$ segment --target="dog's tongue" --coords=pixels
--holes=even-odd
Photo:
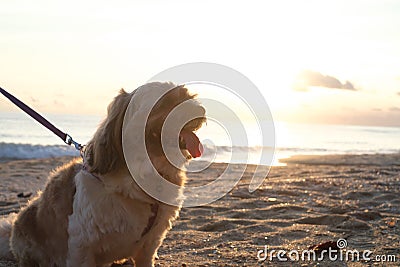
[[[203,147],[198,137],[192,132],[188,130],[182,130],[180,134],[181,136],[184,140],[186,144],[186,148],[189,152],[194,158],[199,157],[201,156],[203,151]]]

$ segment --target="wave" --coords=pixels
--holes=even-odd
[[[0,158],[7,159],[24,159],[43,158],[47,158],[65,156],[79,156],[79,152],[78,152],[72,147],[65,145],[40,145],[24,144],[8,143],[0,142]]]
[[[286,156],[304,154],[352,154],[393,153],[399,153],[400,150],[396,148],[390,149],[373,149],[369,150],[347,149],[342,149],[308,148],[284,147],[278,147],[274,149],[273,147],[265,147],[257,146],[253,147],[237,146],[212,146],[205,144],[204,147],[204,154],[200,159],[212,161],[215,160],[225,162],[229,162],[232,154],[235,154],[235,158],[247,162],[247,157],[258,158],[261,152],[268,153],[275,151],[275,153]],[[72,146],[62,145],[38,145],[0,142],[0,159],[23,159],[46,158],[66,156],[79,156],[79,152],[75,150]]]

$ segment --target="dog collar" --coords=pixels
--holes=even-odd
[[[82,165],[82,170],[86,172],[101,182],[102,182],[101,178],[97,175],[89,171],[87,164],[87,163],[84,162]]]
[[[86,155],[84,149],[84,147],[82,147],[82,149],[80,151],[81,156],[82,160],[82,170],[88,173],[95,178],[101,182],[102,182],[101,178],[96,174],[95,174],[92,172],[91,172],[88,164],[86,159]]]

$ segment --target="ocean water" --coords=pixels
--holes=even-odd
[[[243,138],[238,142],[232,142],[232,136],[224,127],[210,121],[197,133],[204,146],[205,150],[203,156],[198,159],[219,162],[260,164],[260,152],[272,153],[275,149],[275,158],[273,164],[278,166],[280,158],[285,158],[292,155],[325,154],[347,154],[400,153],[400,127],[385,127],[303,124],[275,122],[276,141],[270,140],[265,145],[261,141],[261,135],[257,135],[258,129],[256,125],[242,125],[246,130],[247,138]],[[4,111],[0,115],[0,159],[16,159],[39,158],[62,156],[78,156],[78,152],[72,147],[65,145],[59,138],[22,112],[9,113]],[[46,118],[59,128],[69,134],[77,141],[83,144],[89,141],[102,119],[102,116],[84,115],[65,115],[45,114]]]

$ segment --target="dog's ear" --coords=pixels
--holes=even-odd
[[[100,174],[109,173],[125,166],[122,144],[122,128],[125,112],[129,103],[131,98],[131,94],[126,93],[122,88],[118,95],[108,107],[108,113],[106,119],[101,123],[92,140],[88,144],[86,148],[85,155],[87,155],[87,159],[90,166],[88,166],[92,172]]]

